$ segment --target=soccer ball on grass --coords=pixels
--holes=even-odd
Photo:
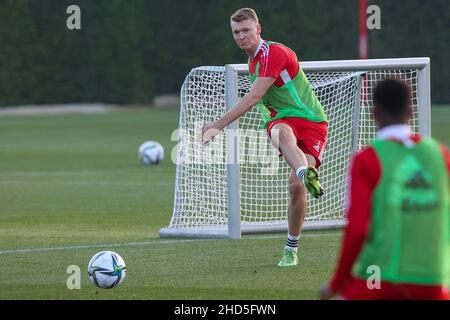
[[[88,275],[91,282],[98,287],[107,289],[112,288],[118,285],[123,282],[125,278],[127,273],[126,266],[124,261],[120,255],[114,252],[110,251],[101,251],[94,255],[89,262],[88,267]]]
[[[155,141],[146,141],[140,146],[138,154],[139,154],[139,158],[142,163],[146,165],[153,164],[158,164],[164,157],[164,150],[162,146],[162,145]]]

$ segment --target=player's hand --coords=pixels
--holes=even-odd
[[[214,122],[207,124],[200,129],[199,136],[199,140],[201,144],[205,145],[211,141],[223,128],[220,127],[217,123],[218,122]]]
[[[319,289],[319,299],[322,300],[329,300],[334,297],[336,293],[332,291],[328,283],[324,283],[326,284],[322,284]]]

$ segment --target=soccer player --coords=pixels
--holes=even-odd
[[[449,198],[450,156],[447,149],[431,138],[423,138],[419,135],[411,133],[408,123],[412,114],[410,90],[408,84],[396,79],[387,79],[378,83],[373,93],[374,119],[379,128],[378,137],[371,146],[364,149],[353,157],[349,172],[346,212],[348,223],[345,232],[338,265],[334,275],[329,283],[322,286],[319,292],[321,299],[328,299],[334,296],[345,299],[448,299],[448,287],[450,272],[450,212]]]
[[[214,122],[204,126],[201,131],[201,139],[203,143],[209,142],[218,132],[256,106],[261,113],[268,136],[275,148],[277,148],[292,169],[289,181],[290,200],[288,210],[288,238],[283,253],[283,257],[278,266],[282,267],[298,265],[297,250],[300,233],[306,213],[307,205],[306,189],[317,199],[324,194],[320,184],[317,169],[321,163],[322,154],[327,142],[327,119],[323,109],[303,71],[300,67],[296,54],[290,49],[282,44],[270,41],[266,41],[261,38],[261,26],[254,10],[249,8],[242,8],[233,13],[230,19],[231,28],[236,44],[248,54],[249,72],[252,85],[248,93],[228,112],[221,118]]]

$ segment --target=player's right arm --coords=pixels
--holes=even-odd
[[[283,69],[288,69],[290,75],[293,79],[298,71],[298,61],[289,61],[288,57],[281,47],[273,46],[260,61],[260,67],[258,75],[256,79],[253,83],[249,92],[228,112],[220,119],[204,126],[201,130],[199,139],[202,144],[206,144],[224,128],[247,112],[261,100],[272,85],[278,80]],[[249,57],[249,63],[251,61]]]
[[[237,104],[222,117],[218,120],[214,122],[208,124],[202,127],[200,134],[200,140],[202,144],[206,144],[223,129],[231,123],[236,120],[247,112],[262,99],[265,94],[270,87],[275,81],[276,79],[269,77],[258,77],[253,84],[249,92],[245,94],[243,98],[239,100]]]

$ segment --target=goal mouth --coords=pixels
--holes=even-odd
[[[170,224],[159,232],[161,237],[195,237],[240,238],[240,234],[287,231],[287,207],[289,202],[288,179],[291,170],[267,139],[259,111],[254,108],[222,132],[206,147],[197,142],[195,137],[201,125],[218,119],[242,97],[251,88],[247,65],[238,64],[221,67],[195,67],[187,76],[181,90],[180,133],[178,143],[174,209]],[[302,62],[301,66],[307,77],[328,118],[328,143],[319,172],[325,195],[318,200],[308,196],[308,210],[303,229],[316,230],[342,228],[345,224],[344,213],[347,170],[350,158],[354,152],[371,143],[376,137],[377,129],[371,115],[372,91],[378,81],[390,77],[398,77],[411,85],[413,117],[410,123],[412,130],[426,136],[430,134],[429,57],[394,59]]]

